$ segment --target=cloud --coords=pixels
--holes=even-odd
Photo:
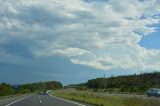
[[[71,47],[63,48],[64,47],[59,48],[55,48],[55,46],[51,47],[46,49],[47,50],[42,49],[41,51],[36,51],[35,55],[36,53],[36,56],[40,57],[43,56],[51,56],[56,55],[63,56],[72,57],[84,55],[84,54],[89,53],[89,51],[78,48],[69,48]]]
[[[33,55],[34,59],[39,58],[43,58],[55,56],[60,56],[65,57],[69,60],[74,64],[79,64],[91,67],[102,70],[159,70],[160,60],[158,59],[160,56],[160,50],[153,50],[142,47],[139,44],[142,38],[152,33],[157,31],[156,25],[160,23],[160,16],[159,18],[160,10],[160,4],[158,0],[126,0],[122,1],[112,0],[93,0],[89,1],[79,0],[62,0],[64,1],[56,0],[29,0],[25,1],[23,0],[19,0],[15,2],[11,0],[5,1],[0,1],[1,6],[0,9],[0,48],[2,48],[1,45],[6,45],[13,41],[19,41],[23,42],[30,41],[24,46],[27,46],[29,53]],[[10,55],[14,55],[10,51]]]

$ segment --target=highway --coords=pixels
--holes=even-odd
[[[31,95],[33,96],[28,96],[17,100],[5,105],[6,106],[90,106],[92,105],[84,104],[80,103],[67,100],[52,96],[48,95]]]

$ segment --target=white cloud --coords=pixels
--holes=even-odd
[[[84,55],[84,54],[89,53],[89,51],[78,48],[73,48],[69,47],[65,48],[64,47],[58,48],[57,49],[53,47],[50,47],[44,50],[43,48],[42,51],[38,51],[40,50],[36,51],[36,55],[39,57],[44,56],[50,56],[57,55],[61,56],[72,57]]]
[[[160,14],[160,6],[158,0],[145,0],[140,2],[139,0],[123,0],[125,1],[110,0],[103,2],[95,3],[97,2],[84,2],[84,0],[41,0],[29,0],[25,1],[23,0],[19,0],[15,2],[12,0],[8,0],[6,1],[0,1],[0,35],[2,39],[0,40],[0,44],[9,42],[8,38],[9,39],[13,40],[28,40],[28,39],[34,43],[33,47],[30,47],[32,52],[37,58],[41,57],[52,56],[56,55],[61,56],[67,57],[72,63],[86,65],[94,68],[106,70],[119,70],[117,69],[126,70],[130,69],[143,70],[159,70],[160,59],[160,50],[151,50],[140,46],[139,43],[143,37],[141,36],[146,36],[151,33],[156,31],[156,29],[153,25],[160,23],[160,17],[157,16]]]

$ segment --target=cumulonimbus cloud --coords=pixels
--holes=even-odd
[[[33,45],[29,45],[30,51],[35,57],[35,58],[53,56],[63,56],[68,58],[72,63],[76,64],[80,64],[103,70],[116,70],[120,69],[127,70],[131,69],[142,70],[158,70],[160,65],[160,50],[153,50],[142,47],[139,44],[142,38],[152,33],[157,31],[155,25],[160,23],[160,5],[159,0],[125,0],[121,1],[113,0],[102,0],[99,3],[98,0],[93,1],[77,0],[38,0],[17,0],[16,2],[12,0],[2,0],[0,3],[1,5],[0,10],[0,45],[11,42],[9,40],[19,40],[24,41],[28,40],[33,43]]]

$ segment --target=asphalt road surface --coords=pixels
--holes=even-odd
[[[6,105],[4,106],[92,106],[90,105],[84,104],[76,102],[70,101],[63,99],[52,96],[46,95],[33,95],[31,96],[25,97],[17,100]]]

